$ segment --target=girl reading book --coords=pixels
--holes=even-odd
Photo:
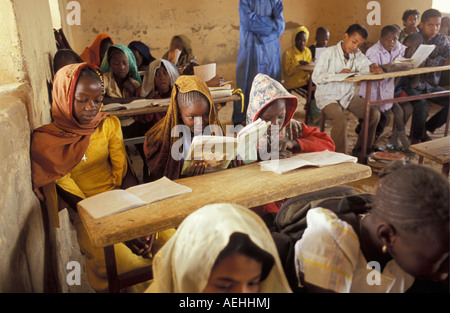
[[[309,127],[304,123],[294,120],[293,117],[298,105],[298,98],[288,92],[279,82],[264,74],[258,74],[254,79],[250,93],[249,106],[247,113],[247,124],[251,123],[260,118],[265,121],[270,121],[271,125],[267,132],[267,136],[261,139],[258,144],[258,158],[261,160],[267,160],[270,158],[287,158],[291,156],[295,153],[306,152],[315,152],[327,150],[334,151],[335,147],[333,140],[325,133],[319,131],[314,127]],[[277,213],[283,202],[282,200],[252,209],[262,216],[269,214],[267,218]]]
[[[180,76],[176,81],[172,90],[171,97],[171,102],[169,106],[165,117],[162,119],[146,133],[146,140],[144,144],[144,149],[150,176],[150,180],[155,180],[165,176],[172,180],[176,179],[180,177],[182,167],[184,159],[189,149],[193,136],[202,134],[207,126],[214,133],[220,135],[224,134],[223,129],[218,117],[216,109],[207,86],[198,76]],[[205,170],[205,164],[201,163],[186,176],[193,176],[203,174]],[[185,130],[179,133],[178,130]]]
[[[53,122],[36,129],[32,136],[31,153],[33,187],[40,199],[48,204],[51,199],[45,199],[40,188],[55,183],[60,196],[71,208],[70,212],[81,249],[86,258],[86,264],[90,285],[97,291],[106,291],[108,287],[103,249],[93,247],[81,221],[77,213],[77,203],[83,199],[107,191],[120,188],[125,189],[138,183],[128,164],[119,121],[116,117],[100,112],[103,98],[103,76],[98,68],[85,63],[66,65],[54,77],[52,112]],[[151,264],[151,260],[141,257],[149,253],[150,236],[143,241],[139,240],[115,245],[119,273]],[[46,193],[47,197],[57,197],[56,192],[52,194]],[[165,240],[163,234],[158,240]]]

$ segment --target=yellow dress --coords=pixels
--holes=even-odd
[[[89,146],[83,159],[69,174],[56,181],[56,184],[65,190],[83,199],[99,193],[114,189],[120,188],[124,176],[127,170],[127,157],[123,141],[120,123],[116,116],[106,117],[91,137]],[[87,273],[91,287],[100,293],[108,290],[105,262],[103,249],[93,247],[80,218],[76,215],[73,223],[77,233],[77,238],[82,252],[85,256]],[[152,265],[152,259],[147,259],[136,255],[122,243],[115,245],[117,268],[119,274],[135,269]],[[153,246],[160,247],[175,230],[169,230],[158,234]]]

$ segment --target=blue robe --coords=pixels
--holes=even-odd
[[[237,61],[236,76],[236,80],[237,88],[241,88],[244,94],[245,106],[242,113],[242,105],[241,101],[234,102],[233,123],[237,124],[245,121],[248,104],[250,91],[254,77],[259,73],[265,74],[281,82],[281,50],[279,38],[283,33],[285,29],[285,24],[283,16],[283,4],[281,0],[239,0],[240,29],[240,43]]]

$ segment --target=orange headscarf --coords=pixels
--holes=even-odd
[[[53,122],[36,129],[33,134],[31,145],[31,159],[33,188],[39,196],[38,188],[46,185],[66,175],[79,163],[86,151],[89,145],[90,137],[108,114],[100,112],[96,116],[91,123],[84,125],[79,124],[72,114],[74,97],[77,82],[82,69],[89,67],[95,70],[101,77],[101,73],[97,67],[84,63],[68,65],[64,67],[55,75],[53,87],[53,93],[52,112]]]
[[[186,93],[193,91],[199,91],[208,99],[210,108],[209,115],[209,125],[218,125],[223,133],[223,128],[219,120],[216,109],[207,85],[197,76],[181,76],[175,81],[171,96],[171,102],[168,108],[166,116],[162,119],[146,133],[147,138],[144,147],[150,175],[154,177],[161,177],[165,176],[170,179],[174,180],[179,178],[181,171],[182,161],[175,160],[171,155],[173,144],[181,138],[176,137],[172,137],[172,130],[175,126],[183,124],[179,116],[179,112],[177,100],[177,96],[178,92]]]
[[[110,39],[113,45],[114,43],[112,39],[109,35],[104,33],[101,33],[96,36],[94,40],[88,48],[87,46],[80,56],[83,61],[97,66],[100,67],[100,48],[101,42],[105,39]]]

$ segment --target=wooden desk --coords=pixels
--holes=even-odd
[[[419,155],[419,164],[422,164],[425,157],[433,161],[443,165],[442,172],[447,178],[449,176],[450,152],[450,137],[445,137],[417,144],[411,145],[409,149]]]
[[[207,204],[218,203],[232,203],[241,205],[245,207],[253,207],[306,193],[344,184],[372,176],[370,167],[356,163],[346,163],[322,168],[303,168],[281,175],[267,171],[261,171],[259,164],[253,164],[199,176],[180,179],[175,182],[192,188],[193,192],[154,203],[97,220],[93,219],[85,210],[79,207],[79,214],[93,245],[99,248],[104,248],[107,267],[110,291],[116,292],[125,287],[118,275],[115,267],[114,244],[141,237],[150,234],[179,226],[182,221],[191,213]],[[144,280],[152,277],[147,272],[148,276],[142,276]]]
[[[360,160],[364,161],[366,157],[368,130],[368,123],[365,122],[369,120],[369,105],[376,105],[397,102],[404,102],[450,95],[450,90],[413,96],[409,96],[396,98],[377,101],[370,101],[372,84],[373,81],[381,80],[387,78],[392,78],[406,76],[416,75],[433,72],[440,71],[450,70],[450,65],[445,66],[433,67],[425,67],[402,71],[379,74],[369,74],[346,78],[344,81],[356,83],[357,82],[366,82],[365,106],[364,117],[362,128],[363,134],[363,142]],[[448,124],[450,117],[450,109],[447,119],[447,123],[445,132],[445,136],[447,136],[448,128]]]
[[[128,117],[136,115],[155,113],[162,112],[166,112],[168,108],[168,103],[167,105],[163,105],[153,106],[135,109],[121,110],[111,111],[107,112],[118,117]],[[236,94],[229,97],[219,98],[217,98],[213,99],[213,102],[217,105],[224,103],[236,101],[241,100],[241,97]],[[153,101],[157,102],[157,99],[154,99]],[[152,99],[149,99],[149,101],[152,101]]]

